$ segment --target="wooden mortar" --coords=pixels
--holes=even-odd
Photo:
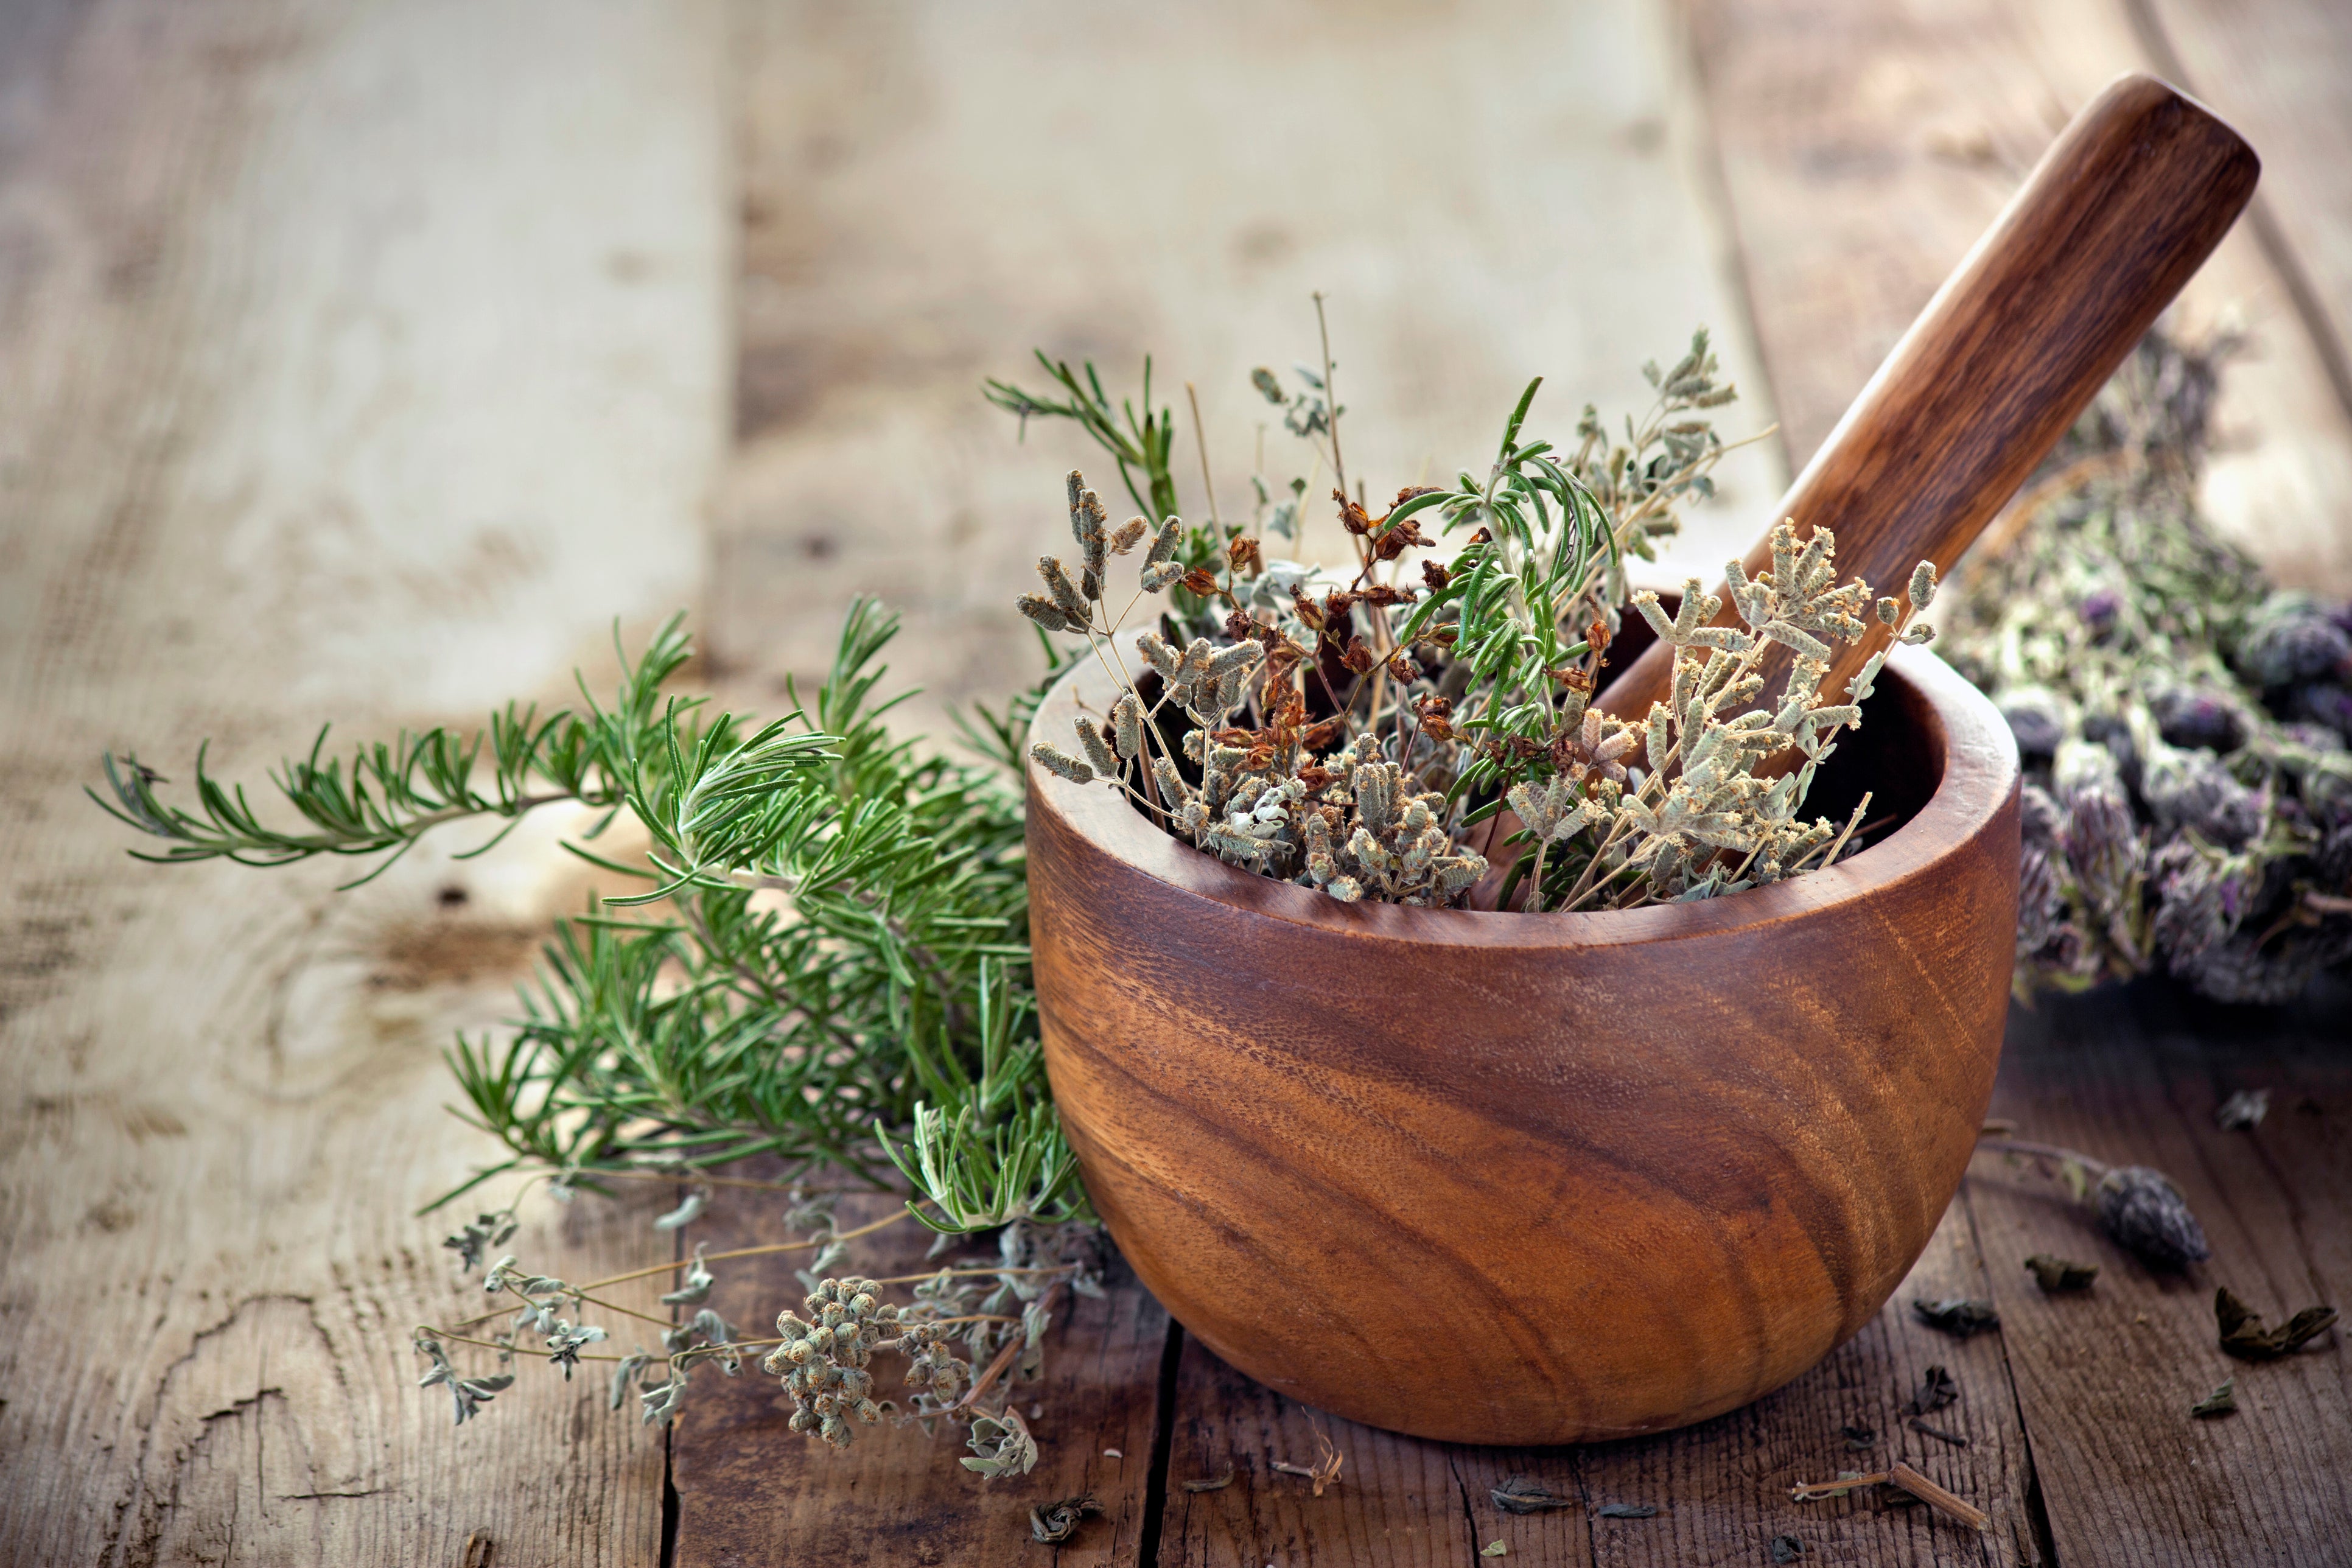
[[[1732,1410],[1799,1375],[1874,1316],[1922,1252],[1964,1173],[1994,1080],[2013,955],[2018,854],[2016,751],[1999,713],[1930,653],[1901,648],[1809,806],[1834,816],[1866,784],[1902,826],[1834,868],[1714,900],[1618,912],[1533,915],[1357,904],[1230,868],[1168,837],[1114,791],[1028,768],[1031,928],[1047,1069],[1091,1198],[1144,1283],[1209,1349],[1281,1393],[1355,1420],[1432,1438],[1493,1444],[1566,1443],[1657,1431]],[[2259,165],[2234,132],[2159,81],[2126,77],[2084,110],[1895,353],[1787,499],[1800,523],[1835,526],[1841,563],[1894,593],[1923,555],[1948,566],[2070,422],[2245,205]],[[1057,684],[1035,716],[1033,737],[1066,745],[1074,718],[1107,712],[1117,689],[1092,660]],[[1610,709],[1643,712],[1664,666],[1627,637]]]
[[[1716,900],[1627,911],[1540,916],[1356,904],[1232,868],[1169,837],[1115,791],[1030,769],[1027,842],[1034,969],[1053,1092],[1093,1201],[1143,1282],[1180,1321],[1230,1363],[1284,1394],[1349,1418],[1434,1439],[1517,1444],[1582,1441],[1670,1428],[1738,1406],[1795,1377],[1872,1319],[1925,1247],[1966,1167],[1994,1082],[2014,942],[2018,843],[2016,751],[1997,711],[1929,652],[1899,649],[1853,743],[1880,804],[1912,812],[1904,826],[1836,868]],[[1111,679],[1089,660],[1050,692],[1034,734],[1056,740],[1116,697]]]

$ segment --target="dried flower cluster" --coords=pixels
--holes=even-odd
[[[996,1258],[896,1279],[821,1274],[845,1256],[851,1239],[915,1216],[906,1209],[856,1230],[840,1231],[832,1215],[836,1192],[809,1194],[790,1187],[787,1224],[814,1232],[807,1240],[734,1250],[720,1257],[812,1250],[800,1311],[779,1312],[775,1338],[743,1339],[709,1302],[715,1282],[705,1243],[682,1261],[580,1285],[530,1271],[512,1254],[499,1258],[481,1273],[485,1292],[520,1304],[508,1329],[481,1338],[507,1304],[449,1327],[418,1325],[411,1344],[428,1364],[419,1384],[448,1388],[461,1425],[515,1383],[512,1371],[467,1377],[449,1361],[451,1344],[493,1352],[499,1368],[511,1367],[526,1330],[543,1338],[546,1360],[569,1380],[583,1360],[611,1363],[610,1407],[623,1409],[634,1391],[644,1424],[665,1425],[682,1414],[697,1366],[709,1361],[734,1377],[747,1356],[764,1349],[761,1368],[780,1379],[794,1407],[789,1426],[839,1450],[851,1445],[857,1427],[887,1418],[934,1431],[942,1421],[966,1430],[970,1468],[986,1476],[1027,1471],[1038,1460],[1037,1442],[1012,1405],[1015,1385],[1042,1376],[1045,1336],[1064,1292],[1100,1296],[1104,1238],[1092,1224],[1035,1225],[1015,1220],[998,1230]],[[481,1252],[516,1231],[512,1207],[480,1215],[446,1240],[468,1273],[482,1267]],[[593,1352],[610,1337],[606,1327],[580,1321],[590,1309],[660,1328],[661,1353]],[[598,1294],[626,1280],[675,1271],[683,1278],[659,1300],[675,1313],[667,1322]],[[903,1358],[904,1403],[880,1395],[874,1363],[887,1353]],[[710,1192],[706,1184],[653,1224],[675,1231],[700,1217]],[[892,1285],[912,1286],[906,1302],[887,1299]],[[953,1238],[943,1234],[933,1256]]]
[[[971,1369],[940,1344],[940,1331],[883,1300],[881,1284],[867,1278],[824,1280],[803,1301],[807,1321],[788,1310],[780,1312],[775,1323],[782,1341],[762,1362],[763,1370],[781,1376],[796,1406],[789,1423],[793,1431],[817,1434],[833,1447],[846,1447],[851,1441],[850,1418],[870,1425],[881,1419],[882,1407],[871,1397],[875,1380],[867,1369],[877,1351],[898,1351],[907,1355],[906,1385],[929,1400],[950,1402],[967,1382]]]
[[[2022,529],[1969,564],[1949,656],[2006,713],[2028,767],[2017,987],[2075,989],[2160,968],[2220,1001],[2277,1002],[2294,996],[2317,972],[2352,961],[2352,607],[2271,588],[2250,560],[2210,533],[2193,499],[2208,438],[2206,417],[2226,342],[2192,348],[2152,333],[2070,435],[2021,508]]]
[[[1886,647],[1840,693],[1822,689],[1835,647],[1878,634],[1916,644],[1932,634],[1912,619],[1934,595],[1934,569],[1923,562],[1903,603],[1836,580],[1832,536],[1777,530],[1772,569],[1752,580],[1728,566],[1737,626],[1709,625],[1724,605],[1694,579],[1671,617],[1653,593],[1631,603],[1675,649],[1673,696],[1635,723],[1607,718],[1590,703],[1625,599],[1623,563],[1676,530],[1675,501],[1708,494],[1721,443],[1695,412],[1730,401],[1702,331],[1674,368],[1646,367],[1658,404],[1617,444],[1588,407],[1572,453],[1519,437],[1537,385],[1519,400],[1486,478],[1405,489],[1377,517],[1346,489],[1328,361],[1294,398],[1263,368],[1252,380],[1339,481],[1330,495],[1359,557],[1351,576],[1265,557],[1265,525],[1294,534],[1300,479],[1288,510],[1251,528],[1135,517],[1113,531],[1101,500],[1074,470],[1066,484],[1076,563],[1047,556],[1020,609],[1045,630],[1083,635],[1120,688],[1108,711],[1076,721],[1076,750],[1043,740],[1031,750],[1037,764],[1073,782],[1108,781],[1177,837],[1237,866],[1353,900],[1455,905],[1486,875],[1496,838],[1514,862],[1500,901],[1531,910],[1613,908],[1733,892],[1828,863],[1859,826],[1801,817],[1803,800],[1838,731],[1857,724]],[[1129,646],[1107,598],[1107,561],[1151,538],[1135,597],[1186,595]],[[1458,531],[1467,538],[1448,563],[1424,553]],[[1783,650],[1793,667],[1783,687],[1768,661]],[[1507,837],[1489,826],[1507,806],[1518,826]]]

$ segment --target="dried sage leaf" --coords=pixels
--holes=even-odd
[[[1594,1510],[1596,1517],[1632,1520],[1644,1520],[1657,1517],[1662,1510],[1655,1505],[1633,1503],[1610,1503],[1602,1505]]]
[[[1987,1300],[1953,1297],[1932,1301],[1925,1298],[1914,1299],[1915,1312],[1924,1322],[1962,1339],[2000,1326],[2000,1318],[1992,1303]]]
[[[2092,1286],[2099,1272],[2098,1265],[2082,1263],[2048,1254],[2036,1254],[2024,1259],[2024,1267],[2034,1275],[2042,1290],[2046,1294],[2086,1290]]]
[[[2235,1392],[2235,1378],[2231,1377],[2223,1381],[2208,1395],[2191,1407],[2190,1415],[2199,1418],[2211,1418],[2232,1414],[2237,1410]]]
[[[1497,1539],[1482,1548],[1479,1554],[1483,1557],[1496,1558],[1507,1555],[1508,1552],[1507,1544],[1503,1540]]]
[[[2263,1319],[2224,1287],[2216,1290],[2215,1306],[2220,1346],[2226,1353],[2244,1361],[2273,1360],[2293,1352],[2336,1322],[2337,1310],[2326,1306],[2315,1306],[2298,1312],[2285,1324],[2276,1329],[2266,1328]]]
[[[1878,1435],[1874,1427],[1849,1424],[1842,1427],[1847,1448],[1853,1451],[1865,1450],[1874,1446],[1878,1440]]]
[[[1524,1515],[1575,1506],[1576,1499],[1552,1492],[1535,1480],[1515,1475],[1500,1486],[1491,1489],[1490,1495],[1496,1507],[1507,1513]]]
[[[1931,1364],[1923,1371],[1919,1383],[1912,1396],[1909,1408],[1913,1414],[1924,1415],[1944,1408],[1957,1402],[1960,1393],[1948,1369],[1939,1364]]]
[[[1803,1542],[1791,1533],[1774,1536],[1769,1543],[1770,1562],[1776,1565],[1783,1565],[1798,1562],[1804,1554]]]

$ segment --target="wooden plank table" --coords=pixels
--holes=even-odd
[[[2352,593],[2352,206],[2345,11],[2328,0],[1638,0],[1332,12],[1219,0],[1165,15],[1135,8],[753,0],[516,0],[456,9],[418,0],[18,0],[0,23],[0,1562],[231,1563],[1465,1563],[1495,1540],[1532,1562],[1761,1563],[1786,1532],[1817,1563],[2344,1562],[2352,1435],[2339,1335],[2289,1364],[2237,1369],[2212,1349],[2209,1284],[2223,1281],[2271,1316],[2347,1293],[2345,997],[2286,1015],[2196,1010],[2158,984],[2020,1018],[1995,1109],[2092,1151],[2165,1164],[2204,1214],[2217,1255],[2189,1283],[2149,1278],[1997,1162],[1981,1166],[1891,1310],[1790,1389],[1691,1432],[1570,1452],[1437,1448],[1321,1420],[1222,1369],[1129,1287],[1067,1311],[1034,1405],[1047,1458],[1025,1481],[984,1483],[892,1430],[835,1461],[786,1434],[766,1380],[700,1378],[688,1421],[667,1437],[605,1413],[601,1387],[521,1386],[462,1431],[415,1388],[405,1326],[467,1299],[415,1208],[488,1156],[488,1142],[447,1116],[440,1044],[498,1019],[549,918],[584,895],[537,826],[481,862],[435,846],[361,894],[334,895],[335,872],[141,868],[78,793],[103,746],[180,763],[208,733],[225,770],[248,779],[329,718],[381,733],[606,675],[605,631],[699,603],[714,685],[756,706],[821,661],[845,596],[876,589],[908,612],[898,669],[945,700],[995,694],[1029,670],[1011,603],[1054,521],[1055,476],[1092,455],[1059,431],[1013,435],[973,389],[1037,344],[1199,384],[1223,504],[1239,504],[1259,417],[1239,373],[1308,351],[1307,289],[1332,289],[1344,392],[1377,483],[1480,452],[1525,376],[1549,374],[1544,410],[1633,396],[1635,366],[1706,321],[1747,395],[1733,429],[1784,421],[1783,438],[1740,453],[1681,560],[1702,572],[1736,548],[2064,114],[2120,68],[2166,68],[2250,132],[2267,160],[2263,205],[2190,291],[2189,316],[2243,320],[2254,343],[2228,380],[2207,504],[2279,572]],[[1785,1485],[1901,1453],[1994,1514],[1981,1542],[1916,1509],[1782,1502]],[[531,1215],[516,1246],[573,1279],[645,1260],[656,1194]],[[2001,1302],[2005,1333],[1952,1342],[1905,1315],[1910,1294],[1967,1291]],[[1028,1506],[1090,1489],[1108,1509],[1054,1554],[1027,1542]],[[2105,1265],[2091,1296],[2043,1301],[2019,1260],[2054,1247]],[[722,1275],[724,1310],[751,1323],[798,1292],[786,1268]],[[1959,1383],[1944,1444],[1898,1419],[1927,1364]],[[1517,1472],[1577,1500],[1566,1511],[1505,1518],[1486,1489]],[[2215,1130],[2210,1108],[2236,1087],[2273,1087],[2273,1114],[2251,1133]],[[720,1203],[701,1234],[773,1237],[775,1205]],[[1336,1491],[1273,1469],[1313,1458],[1318,1426],[1349,1456]],[[2185,1404],[2235,1369],[2242,1413],[2190,1425]],[[875,1268],[922,1249],[910,1231],[856,1258]]]
[[[2334,1563],[2352,1540],[2352,1369],[2335,1334],[2284,1363],[2241,1364],[2219,1351],[2211,1291],[2225,1284],[2275,1322],[2305,1305],[2352,1298],[2352,991],[2328,986],[2293,1009],[2215,1009],[2157,981],[2013,1012],[1993,1110],[2029,1134],[2118,1163],[2154,1162],[2175,1178],[2205,1224],[2215,1256],[2182,1276],[2154,1273],[2112,1242],[2053,1184],[1982,1155],[1920,1263],[1874,1321],[1816,1368],[1757,1405],[1679,1433],[1554,1450],[1423,1443],[1320,1415],[1252,1383],[1188,1340],[1130,1280],[1073,1313],[1023,1405],[1035,1409],[1045,1458],[1032,1477],[982,1482],[953,1467],[957,1439],[887,1426],[836,1458],[783,1426],[787,1405],[763,1379],[720,1385],[676,1437],[679,1565],[1037,1561],[1026,1521],[1030,1506],[1091,1492],[1107,1509],[1055,1554],[1056,1563],[1244,1568],[1258,1564],[1473,1564],[1496,1541],[1509,1561],[1579,1565],[1769,1563],[1775,1539],[1794,1537],[1808,1563],[2162,1565]],[[1918,1507],[1865,1499],[1793,1504],[1788,1488],[1904,1459],[1993,1516],[1982,1537]],[[707,1239],[717,1248],[784,1238],[771,1202],[722,1194]],[[762,1260],[730,1283],[730,1321],[752,1318],[801,1293],[788,1262]],[[1958,1295],[1993,1301],[2001,1329],[1961,1341],[1920,1322],[1911,1303]],[[2022,1265],[2039,1252],[2099,1265],[2089,1292],[2046,1296]],[[929,1238],[908,1227],[854,1262],[860,1270],[916,1271]],[[1573,1504],[1533,1516],[1504,1513],[1491,1489],[1516,1477],[1533,1480]],[[2214,1109],[2236,1089],[2268,1089],[2273,1110],[2253,1129],[2220,1129]],[[1346,1458],[1339,1482],[1321,1495],[1275,1464],[1312,1465],[1321,1434]],[[1909,1405],[1929,1366],[1947,1368],[1959,1399],[1920,1423]],[[2240,1413],[2198,1421],[2189,1407],[2234,1374]],[[1611,1503],[1656,1508],[1650,1519],[1604,1517]]]

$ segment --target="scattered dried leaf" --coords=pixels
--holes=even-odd
[[[2217,1108],[2216,1118],[2217,1125],[2223,1130],[2250,1130],[2261,1122],[2267,1112],[2270,1096],[2269,1089],[2236,1090]]]
[[[1033,1507],[1030,1515],[1034,1540],[1041,1544],[1060,1545],[1074,1537],[1086,1515],[1103,1512],[1103,1506],[1091,1494]]]
[[[2095,1264],[2086,1264],[2048,1254],[2036,1254],[2024,1259],[2024,1267],[2034,1275],[2042,1291],[2047,1294],[2087,1290],[2098,1276],[2099,1267]]]
[[[2190,1413],[2195,1418],[2211,1418],[2233,1414],[2237,1409],[2234,1377],[2230,1377],[2215,1387],[2210,1394],[2192,1406]]]
[[[1933,1426],[1916,1416],[1907,1419],[1906,1425],[1912,1430],[1952,1446],[1962,1447],[1971,1447],[1969,1438]]]
[[[1497,1508],[1507,1513],[1524,1515],[1572,1507],[1577,1500],[1573,1498],[1552,1492],[1538,1482],[1526,1477],[1513,1476],[1499,1486],[1490,1489],[1490,1496]]]
[[[2337,1310],[2324,1305],[2308,1308],[2295,1314],[2287,1323],[2276,1329],[2266,1328],[2263,1319],[2224,1287],[2216,1290],[2215,1305],[2220,1347],[2228,1354],[2244,1361],[2263,1361],[2285,1356],[2335,1324]]]
[[[1958,1402],[1959,1393],[1955,1381],[1946,1368],[1939,1364],[1931,1364],[1924,1370],[1910,1403],[1911,1414],[1925,1415]]]
[[[1931,1301],[1925,1298],[1914,1299],[1915,1312],[1925,1322],[1957,1337],[1965,1338],[2000,1326],[2000,1318],[1991,1301],[1954,1297]]]

